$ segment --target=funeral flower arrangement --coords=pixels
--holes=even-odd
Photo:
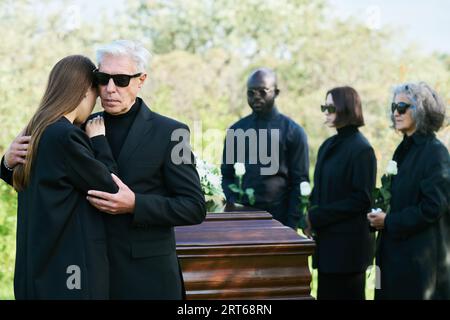
[[[214,212],[220,210],[223,206],[225,202],[225,197],[221,185],[222,179],[220,169],[209,163],[203,160],[196,157],[196,166],[199,176],[203,193],[204,193],[207,207],[207,212]]]

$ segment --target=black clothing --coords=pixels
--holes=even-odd
[[[289,118],[282,114],[274,107],[269,114],[263,116],[253,113],[232,125],[229,129],[236,130],[256,130],[256,146],[251,146],[248,138],[239,153],[245,156],[245,163],[246,173],[243,178],[243,189],[253,188],[256,202],[252,207],[268,211],[278,220],[285,225],[296,228],[299,218],[298,210],[300,191],[299,186],[302,181],[309,181],[309,163],[307,138],[303,128]],[[223,178],[222,185],[227,201],[231,203],[239,202],[238,195],[230,190],[229,185],[237,182],[233,165],[237,162],[244,162],[239,160],[237,148],[238,144],[235,136],[234,141],[234,156],[231,162],[226,161],[226,149],[227,141],[225,141],[221,170]],[[267,137],[267,142],[268,157],[271,157],[271,145],[278,142],[279,157],[273,156],[279,167],[275,173],[268,175],[261,174],[261,169],[270,167],[270,165],[262,163],[260,155],[261,141],[260,136]],[[270,129],[279,129],[279,141],[271,141]],[[253,164],[249,161],[252,155],[252,149],[257,152],[257,163]],[[240,203],[246,206],[251,206],[247,197],[244,197]],[[268,131],[260,131],[260,129]]]
[[[365,272],[360,273],[342,274],[335,274],[319,273],[318,277],[317,300],[365,300]]]
[[[374,251],[374,235],[370,232],[367,214],[371,208],[371,196],[375,186],[376,172],[376,160],[373,149],[369,143],[356,127],[348,126],[337,130],[338,134],[327,139],[320,147],[314,175],[314,186],[311,196],[311,208],[309,212],[309,217],[312,227],[316,234],[316,249],[313,259],[313,267],[318,269],[320,273],[361,273],[366,271],[367,267],[373,263]]]
[[[41,138],[33,164],[29,185],[18,194],[17,236],[16,243],[16,261],[14,277],[14,289],[16,299],[109,299],[109,271],[106,246],[106,235],[104,223],[104,215],[91,206],[86,200],[87,190],[96,189],[108,192],[117,192],[117,187],[113,181],[110,172],[118,173],[114,162],[105,159],[113,159],[105,138],[96,138],[96,143],[103,153],[98,155],[105,160],[106,165],[95,159],[91,142],[85,133],[63,117],[46,128]],[[11,185],[11,174],[6,174],[3,167],[1,178]],[[76,286],[77,281],[68,278],[78,272],[81,287]]]
[[[175,130],[188,133],[188,126],[151,111],[141,99],[137,97],[137,102],[140,106],[117,158],[117,162],[121,180],[135,193],[135,209],[132,214],[110,215],[106,216],[106,225],[108,241],[108,251],[110,262],[111,299],[181,299],[183,294],[181,274],[177,258],[174,226],[197,224],[204,220],[206,213],[205,201],[196,169],[193,164],[175,164],[172,160],[172,149],[181,145],[187,147],[190,154],[188,158],[192,158],[189,145],[189,140],[181,142],[171,140]],[[116,128],[108,127],[113,123],[108,121],[106,125],[106,133],[115,132]],[[121,125],[119,120],[116,124]]]
[[[394,153],[393,160],[398,162],[398,174],[392,177],[391,197],[391,211],[386,216],[384,229],[379,235],[379,246],[377,254],[377,263],[381,271],[381,289],[375,291],[375,299],[450,299],[450,173],[450,159],[448,149],[432,134],[415,133],[410,137],[405,137]]]
[[[103,113],[105,124],[106,136],[114,157],[114,159],[117,159],[136,116],[138,113],[141,106],[141,100],[138,99],[128,112],[124,114],[118,115],[110,115],[105,112]]]

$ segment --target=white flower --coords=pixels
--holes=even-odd
[[[302,196],[309,196],[311,193],[311,187],[309,183],[305,181],[301,183],[300,184],[300,192]]]
[[[392,175],[397,175],[398,171],[397,165],[396,161],[390,160],[386,169],[386,173]]]
[[[236,176],[240,177],[244,176],[246,172],[245,165],[242,163],[235,163],[234,166],[234,168]]]
[[[197,171],[200,178],[201,179],[207,175],[207,171],[203,168],[205,167],[197,167]]]
[[[208,173],[206,177],[206,178],[211,185],[216,188],[219,189],[221,188],[221,177],[217,175],[209,173]]]

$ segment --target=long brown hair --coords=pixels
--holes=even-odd
[[[72,55],[64,58],[55,64],[50,73],[46,89],[42,99],[37,110],[25,128],[24,135],[31,135],[31,139],[28,148],[25,165],[20,164],[15,167],[13,177],[13,186],[18,191],[22,191],[28,184],[30,179],[33,162],[35,158],[40,139],[45,129],[60,118],[76,109],[83,99],[88,89],[94,84],[93,71],[95,67],[94,63],[87,57],[80,55]]]

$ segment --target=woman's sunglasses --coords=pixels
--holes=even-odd
[[[321,105],[321,111],[323,112],[328,111],[328,113],[335,113],[336,111],[336,107],[333,105]]]
[[[142,74],[143,73],[138,73],[133,75],[119,74],[112,75],[103,72],[99,72],[97,68],[93,73],[94,73],[94,77],[96,81],[96,84],[106,86],[104,85],[108,85],[110,79],[112,78],[115,85],[119,87],[126,87],[129,85],[131,78],[135,78],[141,76]]]
[[[405,114],[408,108],[412,107],[412,105],[404,102],[400,102],[398,103],[392,103],[391,108],[392,113],[394,113],[396,109],[397,111],[400,115]]]

